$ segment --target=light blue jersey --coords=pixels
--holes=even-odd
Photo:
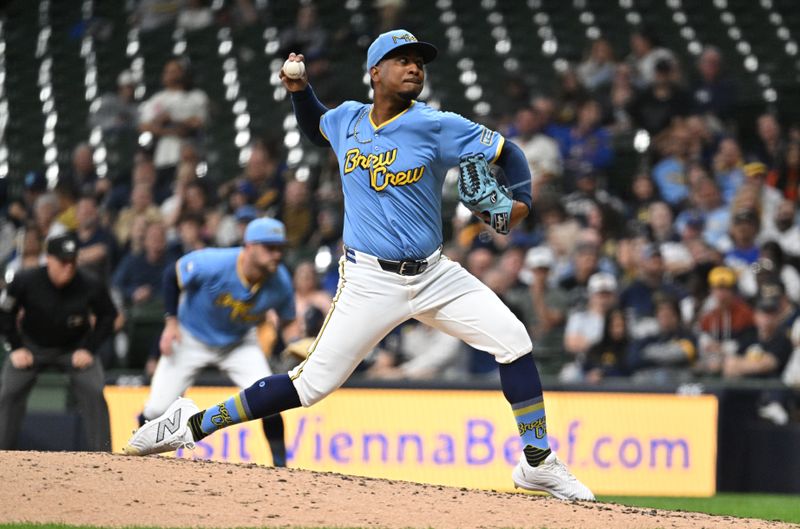
[[[295,319],[295,304],[291,276],[285,266],[280,265],[277,272],[259,285],[248,285],[242,274],[239,258],[242,248],[211,248],[191,252],[177,262],[177,278],[183,293],[178,311],[178,320],[194,337],[211,346],[226,346],[236,343],[253,327],[263,321],[267,310],[274,309],[283,322]]]
[[[413,102],[409,108],[380,126],[375,126],[370,115],[371,105],[349,101],[323,114],[319,129],[330,143],[338,158],[345,202],[344,243],[353,249],[382,258],[395,260],[423,258],[433,253],[442,243],[441,193],[446,172],[458,164],[461,157],[473,153],[482,153],[489,162],[494,162],[501,152],[504,139],[501,135],[454,113],[437,111],[420,102]]]

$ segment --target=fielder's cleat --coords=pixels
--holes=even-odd
[[[179,398],[169,406],[164,414],[157,418],[146,423],[134,432],[123,452],[128,455],[142,456],[174,451],[180,448],[195,449],[195,443],[191,432],[188,426],[188,421],[191,416],[199,412],[199,409],[192,400],[185,398]]]
[[[594,501],[595,497],[591,491],[574,476],[558,458],[555,453],[551,453],[537,468],[529,465],[523,453],[512,473],[512,477],[516,488],[521,488],[526,490],[546,492],[559,499],[566,500],[577,500]]]

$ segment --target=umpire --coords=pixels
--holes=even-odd
[[[47,262],[45,267],[19,272],[0,295],[0,329],[10,344],[11,352],[3,367],[0,383],[0,449],[14,448],[25,412],[28,396],[40,372],[47,367],[55,367],[68,373],[84,424],[90,450],[97,451],[110,451],[110,428],[108,408],[103,392],[105,380],[101,363],[93,356],[99,345],[111,335],[117,313],[106,286],[86,273],[77,269],[78,238],[73,232],[51,238],[47,243]]]

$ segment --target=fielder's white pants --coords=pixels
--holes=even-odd
[[[241,342],[230,346],[218,347],[208,345],[194,337],[188,330],[180,326],[181,340],[173,343],[173,353],[168,356],[161,355],[151,383],[150,395],[143,411],[144,417],[149,420],[159,416],[165,412],[167,408],[192,385],[198,373],[206,367],[215,366],[224,373],[240,388],[247,388],[257,381],[272,374],[263,352],[257,341],[255,329],[247,333]]]
[[[412,318],[458,338],[475,348],[493,354],[499,363],[509,363],[532,351],[532,343],[525,327],[490,289],[458,264],[437,252],[427,258],[430,265],[426,271],[416,276],[404,276],[383,270],[375,257],[355,251],[355,263],[342,257],[339,262],[340,278],[336,295],[320,332],[309,349],[308,358],[289,373],[304,407],[311,406],[342,385],[367,354],[397,325]]]

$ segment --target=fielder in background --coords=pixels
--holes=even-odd
[[[215,366],[230,377],[237,386],[245,388],[273,374],[256,337],[256,326],[264,320],[267,312],[274,308],[283,326],[295,319],[295,306],[291,275],[281,261],[286,240],[285,226],[279,221],[268,217],[252,220],[246,227],[243,247],[202,249],[187,254],[164,274],[164,294],[166,316],[165,327],[160,340],[161,355],[151,383],[150,394],[140,419],[141,423],[163,415],[170,405],[192,385],[197,374],[205,367]],[[283,420],[277,411],[262,417],[264,431],[271,450],[274,466],[286,466],[286,452]],[[221,413],[209,419],[217,427],[228,425],[241,415],[241,410],[230,409],[230,414]]]
[[[28,396],[43,369],[52,367],[68,373],[82,418],[90,451],[109,451],[111,447],[108,407],[103,394],[105,375],[100,361],[96,354],[99,347],[112,333],[117,314],[106,285],[85,271],[77,268],[79,240],[76,234],[69,232],[47,240],[47,266],[19,272],[0,295],[0,331],[10,344],[11,352],[4,365],[0,382],[0,450],[15,447],[25,413]]]
[[[445,174],[450,167],[461,166],[460,195],[466,204],[498,233],[505,233],[529,214],[531,199],[530,172],[522,151],[495,132],[453,113],[441,112],[415,100],[424,88],[424,64],[436,58],[437,49],[401,29],[381,34],[368,49],[367,68],[374,91],[373,105],[350,101],[330,110],[318,101],[303,70],[288,69],[297,79],[280,72],[285,87],[290,91],[297,121],[306,136],[317,145],[332,147],[338,158],[346,207],[344,232],[345,254],[339,261],[340,281],[330,311],[305,361],[288,374],[265,378],[219,405],[200,411],[188,398],[175,401],[162,417],[138,430],[129,441],[129,453],[146,454],[170,451],[179,446],[188,446],[228,424],[215,419],[221,415],[243,422],[300,406],[311,406],[342,385],[368,352],[397,325],[412,318],[459,338],[474,348],[492,353],[499,364],[502,389],[516,419],[523,449],[511,478],[519,488],[545,491],[561,499],[594,500],[592,492],[574,477],[549,448],[541,383],[532,355],[532,344],[525,327],[490,289],[456,263],[442,255],[441,195]],[[486,162],[497,163],[506,173],[514,197],[496,183],[490,185]],[[303,61],[302,55],[290,54],[289,61]]]

